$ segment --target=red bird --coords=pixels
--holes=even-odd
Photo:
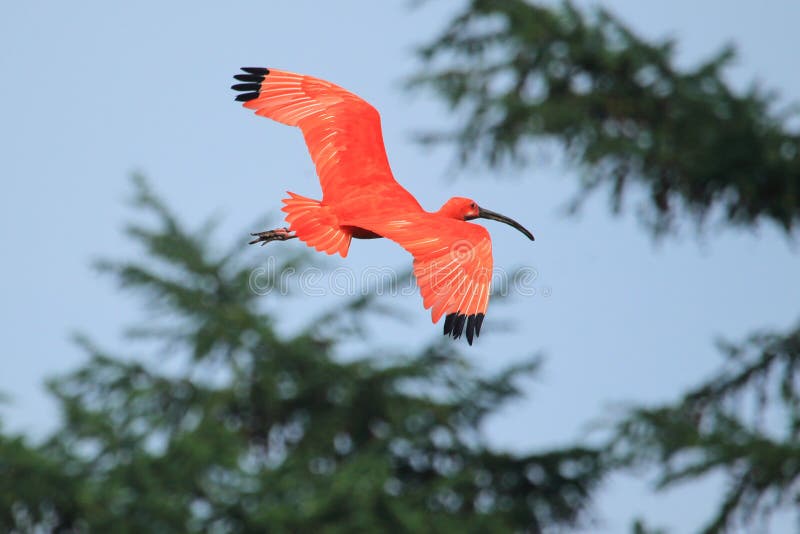
[[[444,334],[457,339],[464,333],[470,346],[479,333],[488,305],[492,272],[491,240],[486,228],[466,221],[480,218],[496,220],[511,225],[533,241],[535,236],[516,221],[481,207],[471,199],[452,197],[436,212],[425,211],[414,197],[394,179],[385,153],[379,115],[375,108],[356,95],[332,83],[309,76],[267,68],[241,68],[244,73],[233,76],[240,82],[231,88],[242,92],[235,98],[257,114],[301,129],[320,180],[323,196],[321,202],[289,192],[283,208],[289,227],[251,234],[256,237],[250,244],[297,238],[319,251],[346,257],[352,238],[366,239],[384,237],[396,242],[414,256],[414,271],[426,310],[431,307],[434,324],[445,314]]]

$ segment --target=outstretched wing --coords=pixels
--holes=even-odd
[[[408,203],[409,209],[420,209],[418,202],[404,189],[393,178],[384,147],[379,114],[375,108],[356,95],[332,83],[312,77],[274,69],[258,68],[241,68],[244,72],[233,77],[242,82],[231,87],[242,92],[235,98],[257,114],[287,125],[299,127],[302,131],[322,186],[324,202],[337,202],[368,188],[372,194],[389,194],[395,202]]]
[[[491,241],[488,231],[480,225],[427,213],[412,213],[402,217],[383,221],[359,219],[352,222],[396,242],[413,255],[414,272],[426,309],[430,308],[434,324],[445,314],[444,333],[457,339],[464,333],[470,346],[474,336],[478,336],[488,305],[493,265]]]

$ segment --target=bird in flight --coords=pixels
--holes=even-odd
[[[484,227],[467,221],[479,218],[501,221],[517,229],[533,242],[535,236],[515,220],[484,208],[471,199],[459,197],[450,198],[438,211],[430,212],[423,209],[415,198],[394,179],[387,159],[377,110],[360,97],[332,83],[313,77],[275,69],[243,67],[232,90],[241,91],[235,98],[258,115],[301,129],[321,184],[323,200],[307,198],[291,192],[283,201],[288,227],[256,233],[250,244],[280,241],[296,238],[319,251],[346,257],[352,239],[389,238],[413,255],[413,269],[426,309],[430,308],[434,324],[445,315],[444,334],[457,339],[464,334],[469,344],[479,335],[488,305],[493,264],[490,235]]]

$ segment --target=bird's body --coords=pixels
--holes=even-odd
[[[283,206],[289,228],[256,234],[256,242],[297,238],[319,251],[346,256],[352,239],[387,238],[398,243],[414,256],[414,270],[426,310],[431,307],[433,323],[446,314],[445,333],[458,339],[464,332],[469,343],[478,335],[488,305],[492,268],[491,240],[486,228],[466,220],[482,217],[499,220],[516,227],[533,240],[532,235],[515,221],[481,208],[471,199],[453,197],[437,212],[426,212],[413,196],[394,179],[385,152],[378,112],[363,99],[331,83],[316,78],[273,69],[243,68],[244,73],[234,77],[243,82],[232,87],[243,92],[236,97],[257,114],[301,129],[319,177],[323,195],[320,201],[290,193]]]

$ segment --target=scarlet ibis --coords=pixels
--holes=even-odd
[[[438,211],[428,212],[393,177],[384,148],[379,114],[375,108],[358,96],[325,80],[275,69],[243,67],[231,89],[241,92],[235,98],[257,114],[301,129],[321,183],[323,199],[319,201],[290,192],[283,201],[288,227],[253,234],[250,244],[297,238],[319,251],[346,257],[352,238],[365,239],[384,237],[394,241],[412,254],[414,271],[425,309],[431,309],[434,324],[445,314],[444,334],[458,340],[464,332],[469,345],[479,335],[488,304],[493,265],[490,235],[484,227],[465,221],[481,218],[499,221],[514,227],[531,240],[535,237],[515,220],[484,208],[471,199],[459,197],[450,198]]]

